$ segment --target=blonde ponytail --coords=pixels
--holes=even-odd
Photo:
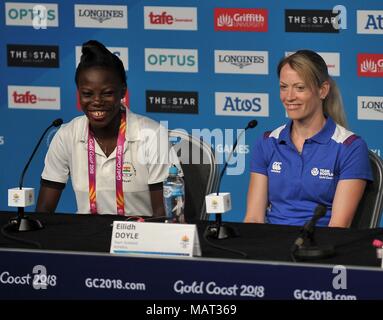
[[[347,128],[347,122],[346,115],[344,111],[342,97],[337,85],[335,81],[329,76],[327,81],[330,83],[330,90],[327,96],[324,100],[323,105],[323,110],[325,114],[329,116],[338,124],[346,128]]]

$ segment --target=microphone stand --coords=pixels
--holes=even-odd
[[[301,261],[313,260],[318,259],[330,257],[335,254],[335,250],[334,246],[330,245],[317,245],[314,238],[315,226],[313,226],[311,230],[302,237],[298,238],[292,247],[291,252],[294,258]]]
[[[215,223],[208,225],[205,231],[205,236],[217,239],[224,239],[234,237],[238,237],[239,235],[238,231],[232,227],[222,223],[222,213],[215,213]],[[248,123],[245,129],[241,132],[239,136],[236,140],[234,144],[231,152],[222,170],[218,181],[217,192],[217,197],[219,194],[220,186],[222,178],[225,172],[229,162],[236,148],[238,142],[242,135],[250,128],[254,128],[257,124],[257,120],[253,120]]]
[[[232,227],[224,224],[222,222],[222,214],[216,212],[215,217],[215,223],[208,225],[208,226],[205,231],[205,236],[221,240],[221,239],[225,239],[234,237],[238,237],[239,235],[238,231]]]
[[[23,231],[32,231],[42,229],[43,227],[42,223],[38,220],[34,220],[26,216],[25,215],[24,207],[18,207],[17,213],[17,217],[10,220],[8,224],[4,229],[8,231],[18,232]],[[24,176],[35,154],[45,135],[50,128],[59,126],[63,123],[63,119],[55,119],[49,127],[47,127],[41,136],[30,157],[25,167],[24,168],[19,181],[19,189],[22,190]]]

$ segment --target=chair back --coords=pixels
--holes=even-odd
[[[369,158],[373,175],[374,181],[372,182],[368,182],[364,193],[360,202],[352,223],[351,228],[361,229],[374,228],[379,227],[382,213],[383,205],[383,160],[377,155],[373,152],[369,150]]]
[[[169,140],[171,141],[180,161],[184,176],[185,186],[185,218],[188,223],[192,223],[199,220],[207,220],[205,201],[205,195],[216,191],[219,173],[213,150],[209,144],[183,131],[177,130],[169,130]]]

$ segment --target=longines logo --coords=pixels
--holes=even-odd
[[[295,10],[285,9],[285,32],[302,32],[335,33],[339,33],[339,12],[333,12],[333,10],[301,10],[299,9]]]
[[[75,4],[75,27],[90,28],[113,28],[128,29],[128,23],[127,6],[107,5],[83,5]]]
[[[383,120],[383,97],[381,96],[358,96],[358,119],[365,120]]]
[[[169,91],[151,91],[147,90],[146,93],[146,111],[149,112],[177,113],[181,113],[198,114],[198,92],[191,92]]]
[[[8,66],[29,67],[40,67],[59,68],[59,46],[32,45],[12,44],[7,44],[7,58]]]
[[[215,50],[215,73],[232,73],[255,74],[268,74],[268,51],[235,51],[219,50]]]

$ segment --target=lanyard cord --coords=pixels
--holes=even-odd
[[[116,153],[116,200],[117,213],[120,215],[124,215],[124,200],[123,185],[122,172],[123,156],[125,139],[126,127],[126,113],[122,111],[118,136],[117,140]],[[95,144],[95,140],[93,132],[88,127],[88,164],[89,186],[89,196],[90,210],[92,214],[97,214],[96,189],[96,165]]]

